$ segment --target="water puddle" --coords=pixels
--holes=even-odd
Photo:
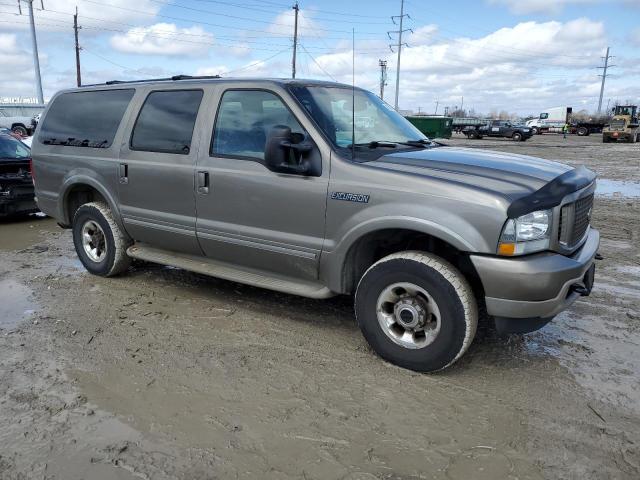
[[[606,179],[602,179],[598,178],[596,192],[597,196],[610,197],[640,198],[640,182],[636,181],[622,181]]]
[[[60,231],[54,219],[35,215],[24,219],[15,220],[11,219],[0,219],[0,251],[9,251],[26,249],[43,240],[48,233]]]
[[[13,328],[24,319],[30,316],[34,313],[34,304],[30,301],[31,291],[29,288],[11,279],[0,280],[0,330],[5,329]]]

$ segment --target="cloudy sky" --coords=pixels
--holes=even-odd
[[[400,81],[400,108],[428,112],[461,105],[485,113],[502,110],[523,114],[537,113],[550,106],[567,105],[591,111],[596,110],[600,86],[599,66],[607,46],[611,46],[614,67],[606,85],[604,101],[640,103],[640,0],[458,0],[454,2],[406,0],[405,36]],[[220,74],[224,76],[290,76],[293,27],[291,2],[274,0],[45,0],[41,11],[40,0],[34,0],[45,99],[57,90],[75,85],[75,60],[73,46],[73,12],[78,6],[83,83],[99,83],[107,80],[160,77],[178,74]],[[397,55],[390,50],[388,31],[397,30],[390,17],[399,14],[400,0],[301,0],[297,77],[352,82],[352,29],[355,29],[355,81],[358,86],[379,92],[379,59],[387,60],[389,69],[385,100],[393,104]],[[15,0],[0,0],[0,96],[35,96],[31,50],[26,3],[20,17]]]

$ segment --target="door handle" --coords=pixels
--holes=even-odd
[[[128,164],[121,163],[119,166],[119,183],[122,184],[128,184],[129,179],[128,178]]]
[[[205,171],[197,171],[197,192],[200,194],[209,194],[209,173]]]

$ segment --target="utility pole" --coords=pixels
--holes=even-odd
[[[296,57],[297,47],[298,25],[298,20],[299,6],[297,1],[292,8],[295,13],[294,28],[293,48],[292,67],[292,78],[296,78]]]
[[[44,100],[43,95],[38,51],[33,8],[33,0],[18,0],[18,6],[21,15],[22,13],[20,5],[21,1],[27,2],[28,6],[30,22],[30,28],[32,41],[33,61],[35,74],[37,94],[39,104],[44,104]],[[41,0],[42,10],[44,7]]]
[[[395,97],[395,102],[394,107],[396,111],[398,110],[399,92],[400,71],[401,59],[401,50],[403,45],[402,38],[402,34],[406,31],[412,31],[411,29],[407,29],[403,30],[403,21],[404,17],[410,18],[408,14],[404,14],[404,0],[401,0],[401,8],[399,16],[391,16],[392,20],[395,25],[395,19],[399,18],[399,31],[388,32],[388,34],[393,33],[398,33],[398,42],[396,46],[397,50],[396,80]]]
[[[439,104],[439,100],[436,100],[436,103],[434,115],[437,115],[438,108]]]
[[[76,12],[74,15],[74,23],[75,47],[76,66],[77,82],[77,86],[80,87],[82,82],[81,81],[80,56],[80,48],[78,38],[78,30],[83,27],[79,27],[77,22],[78,16],[78,10],[76,5]]]
[[[461,100],[461,104],[460,109],[463,113],[464,112],[463,108],[464,104],[464,96],[462,96]]]
[[[601,75],[602,79],[598,107],[597,113],[599,114],[601,113],[601,109],[606,78],[607,74],[607,69],[610,68],[615,67],[615,65],[609,65],[608,63],[610,58],[614,57],[609,55],[610,47],[607,47],[606,56],[600,58],[604,58],[604,67],[596,67],[603,70],[603,74]]]
[[[380,97],[383,101],[384,97],[384,88],[387,84],[387,61],[385,60],[380,59],[379,61],[380,71]]]

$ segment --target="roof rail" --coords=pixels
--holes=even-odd
[[[105,85],[127,84],[134,83],[141,83],[163,81],[174,81],[187,80],[210,79],[216,79],[221,78],[220,75],[208,76],[202,76],[180,75],[175,75],[175,76],[164,78],[158,78],[139,80],[112,80],[105,82]]]

